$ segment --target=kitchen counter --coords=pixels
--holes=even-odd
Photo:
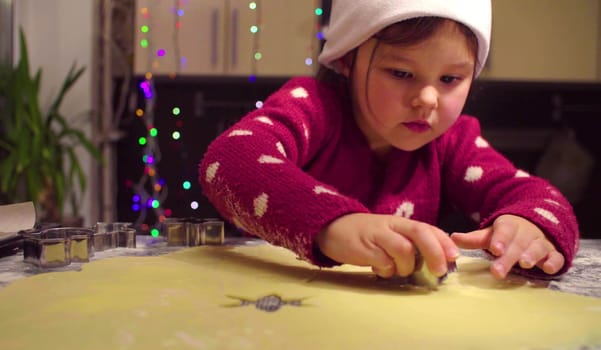
[[[580,245],[580,249],[569,272],[557,280],[545,281],[537,281],[537,284],[542,284],[553,290],[587,296],[601,298],[601,282],[599,278],[601,274],[601,240],[583,239]],[[16,280],[36,274],[57,271],[80,270],[84,263],[72,263],[65,267],[50,269],[42,269],[24,262],[22,252],[6,257],[0,259],[0,288],[5,287]],[[148,256],[165,254],[182,249],[182,247],[169,247],[163,240],[153,238],[149,236],[137,236],[137,248],[132,249],[118,248],[96,253],[91,261],[119,256]],[[229,245],[250,245],[264,243],[261,240],[231,237],[226,239],[225,243]],[[475,256],[485,256],[478,251],[464,251],[464,255]]]

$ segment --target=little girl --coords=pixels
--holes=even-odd
[[[490,269],[495,278],[504,279],[511,270],[534,277],[556,276],[567,271],[576,252],[579,234],[576,220],[569,202],[546,181],[520,170],[490,146],[481,135],[477,118],[461,114],[473,80],[481,71],[489,51],[491,23],[490,0],[333,0],[330,22],[324,33],[326,41],[319,58],[322,67],[316,78],[304,77],[292,79],[266,100],[262,108],[251,112],[213,142],[201,162],[199,180],[205,193],[220,213],[238,227],[271,243],[288,248],[310,263],[325,267],[343,263],[370,267],[381,277],[406,276],[413,273],[416,253],[422,255],[433,274],[440,276],[446,273],[448,264],[459,258],[459,249],[484,249],[495,257]],[[447,234],[435,226],[446,207],[458,210],[475,221],[481,228],[472,232]]]

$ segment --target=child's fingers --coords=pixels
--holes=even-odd
[[[372,271],[379,276],[387,278],[392,276],[396,274],[395,260],[387,254],[384,250],[379,247],[377,247],[370,255],[365,261],[367,265],[372,266]]]
[[[502,255],[497,258],[491,266],[491,271],[495,277],[501,279],[505,278],[513,266],[517,264],[522,256],[523,252],[527,250],[531,242],[530,237],[522,237],[513,235],[515,239],[508,243],[503,243],[507,246],[504,250]]]
[[[437,276],[443,276],[447,271],[447,261],[445,252],[440,242],[442,235],[438,234],[439,229],[433,226],[413,220],[405,220],[401,218],[397,218],[397,220],[393,220],[391,224],[391,229],[395,232],[408,238],[414,244],[425,260],[430,271]],[[450,240],[447,236],[446,239]],[[449,244],[453,244],[451,241]]]
[[[503,279],[516,264],[525,269],[530,269],[536,265],[548,274],[555,274],[565,265],[565,259],[545,237],[541,231],[533,224],[521,218],[509,215],[498,217],[490,227],[466,233],[455,233],[450,237],[460,248],[469,249],[486,249],[498,258],[491,264],[491,272],[497,279]]]
[[[483,229],[473,231],[465,233],[453,233],[451,236],[452,241],[460,248],[465,249],[488,249],[490,242],[492,234],[492,227],[488,227]]]
[[[456,261],[460,254],[459,250],[457,246],[447,233],[440,230],[435,231],[435,232],[446,256],[446,261]]]
[[[546,260],[551,248],[549,243],[542,239],[534,239],[526,249],[521,255],[519,261],[520,266],[525,269],[529,269],[533,267],[538,264],[542,261]]]
[[[366,235],[358,223],[366,222],[369,216],[361,214],[355,214],[344,216],[331,223],[327,230],[323,230],[316,236],[315,241],[317,245],[323,254],[336,261],[361,266],[371,266],[376,271],[384,277],[389,274],[389,269],[393,268],[392,274],[394,274],[394,261],[378,243],[370,239],[371,235]]]
[[[548,255],[547,259],[542,265],[541,269],[546,273],[551,275],[556,273],[565,265],[565,260],[564,256],[557,251],[553,249]]]
[[[385,251],[388,256],[394,261],[392,266],[397,270],[392,272],[404,277],[409,275],[414,271],[415,257],[415,248],[412,242],[403,236],[395,233],[385,232],[383,234],[376,236],[376,244]],[[377,274],[383,277],[389,277],[392,275],[385,276],[375,270],[373,271]]]
[[[389,278],[395,275],[396,269],[395,271],[395,266],[391,264],[381,268],[374,266],[372,266],[372,271],[377,275],[384,278]]]
[[[516,243],[524,248],[527,246],[527,242],[523,240],[518,240],[514,242],[519,229],[519,226],[513,217],[505,217],[501,216],[495,220],[492,226],[493,231],[488,249],[493,255],[498,256],[505,255],[510,245],[515,245]],[[515,247],[511,256],[516,254]]]

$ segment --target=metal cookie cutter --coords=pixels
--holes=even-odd
[[[24,261],[43,268],[60,267],[68,265],[72,262],[89,262],[91,250],[90,239],[94,231],[85,228],[69,227],[58,227],[38,231],[32,230],[23,232],[23,241]]]
[[[167,239],[168,246],[187,246],[210,245],[219,245],[224,243],[225,237],[223,221],[215,218],[206,218],[202,219],[196,218],[169,218],[163,222],[163,226]]]
[[[64,228],[67,232],[67,236],[69,240],[69,253],[71,262],[89,262],[93,251],[92,243],[91,239],[93,235],[93,230],[85,228],[74,228]],[[55,228],[54,230],[60,230],[60,228]]]
[[[190,246],[198,246],[204,244],[205,238],[203,227],[203,220],[196,218],[190,218],[185,222],[186,238],[185,245]]]
[[[209,218],[202,221],[202,229],[204,233],[204,240],[201,244],[214,245],[219,245],[224,244],[225,237],[224,230],[224,223],[222,220],[211,218]]]
[[[97,252],[119,247],[130,248],[136,248],[136,230],[130,222],[116,222],[112,223],[102,222],[98,222],[95,226],[93,240],[94,251]]]
[[[186,232],[186,223],[184,219],[178,218],[168,218],[163,221],[163,228],[165,232],[167,238],[167,242],[168,246],[182,246],[187,245]]]
[[[94,252],[98,252],[103,251],[108,249],[112,249],[116,247],[116,239],[115,235],[112,231],[111,224],[106,222],[98,222],[94,227],[93,244]]]
[[[126,248],[136,248],[136,235],[137,231],[130,222],[113,222],[112,225],[112,231],[114,232],[116,240],[116,246]]]

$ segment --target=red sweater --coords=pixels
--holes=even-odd
[[[538,225],[567,260],[561,274],[570,266],[578,246],[578,224],[569,202],[546,181],[515,168],[513,164],[496,151],[481,137],[478,120],[463,114],[447,132],[432,142],[413,152],[393,149],[384,161],[374,155],[352,116],[349,97],[337,87],[306,77],[292,79],[266,100],[262,108],[254,110],[211,143],[200,165],[199,180],[205,194],[223,217],[242,229],[258,236],[273,244],[291,249],[301,258],[320,266],[330,266],[333,262],[324,258],[314,246],[314,239],[318,232],[335,219],[346,214],[359,212],[397,215],[436,225],[443,208],[449,206],[472,218],[482,227],[490,226],[494,219],[503,214],[519,215]],[[541,270],[533,270],[527,273],[543,277]]]

